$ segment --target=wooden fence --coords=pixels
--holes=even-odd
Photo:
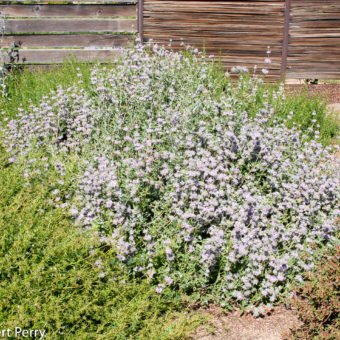
[[[213,54],[221,60],[228,70],[237,65],[242,65],[251,68],[257,65],[260,72],[262,68],[270,68],[270,78],[275,79],[285,76],[291,78],[327,78],[340,79],[340,0],[267,0],[227,1],[176,0],[172,1],[158,0],[143,0],[143,36],[146,41],[150,39],[160,43],[168,43],[169,39],[173,40],[172,44],[174,49],[180,48],[181,42],[205,49],[208,54]],[[267,46],[270,46],[272,63],[268,66],[264,64]]]
[[[340,79],[340,0],[233,0],[229,1],[177,0],[131,0],[37,1],[0,1],[0,13],[6,16],[6,25],[2,45],[8,47],[14,42],[21,42],[20,57],[28,63],[59,63],[67,56],[74,55],[80,60],[97,60],[103,62],[111,61],[120,52],[120,48],[132,44],[137,32],[144,41],[150,40],[167,45],[171,38],[173,49],[180,49],[183,43],[205,49],[206,53],[220,59],[228,70],[239,65],[251,68],[257,65],[259,73],[264,68],[269,68],[271,78],[275,80],[285,76],[289,78],[301,78]],[[270,46],[272,64],[264,64],[267,46]]]
[[[340,79],[340,0],[291,0],[288,53],[286,76],[290,78],[303,78]]]
[[[155,42],[166,43],[171,38],[174,49],[180,48],[181,42],[205,49],[207,54],[212,54],[219,58],[227,68],[239,65],[250,67],[255,65],[262,66],[266,55],[267,46],[271,47],[272,64],[270,66],[270,75],[280,75],[281,50],[283,37],[284,11],[284,0],[270,1],[174,1],[144,0],[144,37],[147,41],[152,38]]]
[[[125,47],[133,43],[136,37],[137,23],[136,1],[132,0],[113,1],[20,1],[0,1],[0,12],[5,18],[5,29],[2,43],[3,47],[10,47],[12,43],[20,43],[20,62],[25,62],[31,64],[40,64],[61,63],[66,57],[75,56],[79,61],[96,60],[102,62],[112,61],[115,56],[120,53],[120,47]]]

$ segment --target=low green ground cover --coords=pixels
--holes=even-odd
[[[130,280],[123,267],[112,264],[112,252],[103,250],[91,231],[85,232],[76,227],[63,211],[54,209],[47,203],[51,195],[51,184],[55,178],[55,172],[51,171],[30,186],[26,187],[23,175],[25,165],[10,167],[5,150],[1,147],[0,170],[0,329],[13,329],[17,327],[29,329],[46,329],[48,339],[182,339],[205,320],[202,316],[188,311],[181,297],[177,294],[162,296],[156,294],[153,287],[145,280]],[[25,71],[21,73],[13,74],[7,79],[8,96],[0,99],[0,110],[4,112],[0,119],[15,116],[19,107],[28,108],[31,103],[36,104],[47,94],[61,85],[67,87],[78,81],[81,73],[84,80],[84,88],[89,82],[91,66],[70,61],[59,67],[49,70]],[[101,279],[101,267],[105,267],[106,275]]]
[[[183,257],[177,265],[176,289],[172,289],[143,275],[131,275],[132,269],[138,267],[138,261],[144,265],[144,254],[131,260],[127,265],[116,260],[116,249],[100,241],[96,233],[99,229],[83,228],[76,225],[65,208],[51,204],[57,199],[67,203],[68,188],[74,188],[78,181],[82,158],[76,153],[70,155],[63,165],[68,168],[63,179],[53,166],[55,154],[48,153],[48,167],[41,173],[28,174],[30,181],[25,178],[26,168],[30,168],[29,161],[33,159],[41,159],[40,169],[44,168],[45,151],[38,148],[12,164],[8,153],[1,148],[0,176],[0,330],[17,326],[47,330],[50,338],[105,339],[182,339],[204,320],[194,313],[189,312],[184,302],[186,294],[201,294],[207,303],[214,300],[221,290],[218,270],[200,287],[205,278],[203,274],[194,282],[196,263]],[[246,111],[253,117],[265,107],[267,113],[274,113],[278,124],[283,122],[290,127],[296,126],[312,140],[315,127],[319,130],[319,141],[328,146],[339,130],[333,119],[326,115],[326,103],[317,98],[308,99],[303,95],[290,97],[281,100],[283,93],[279,87],[259,85],[254,93],[253,82],[246,79],[238,84],[233,84],[218,68],[211,68],[208,77],[214,84],[214,89],[209,95],[212,102],[229,92],[232,109],[239,113]],[[38,105],[44,97],[61,86],[66,89],[76,83],[78,88],[94,96],[101,96],[102,92],[95,93],[91,84],[91,67],[72,61],[57,69],[34,72],[26,71],[8,77],[7,96],[0,99],[1,120],[6,125],[9,118],[16,117],[19,107],[30,110],[30,105]],[[148,188],[140,195],[146,199],[139,206],[150,219],[149,203],[154,204],[152,195],[158,196]],[[119,104],[125,118],[129,120],[129,108],[134,107],[137,113],[139,108],[138,102],[129,103],[122,93]],[[184,88],[180,91],[170,82],[185,75],[168,73],[164,81],[166,86],[174,86],[174,90],[184,94],[181,105],[185,106],[187,100]],[[138,238],[137,247],[143,248],[151,236],[142,229],[137,229]],[[162,230],[162,223],[170,225],[169,221],[160,213],[150,231]],[[170,95],[165,99],[157,99],[162,104],[176,107],[176,96]],[[99,107],[106,112],[111,112],[112,99],[104,98]],[[157,254],[154,264],[163,276],[162,260],[166,256]],[[210,294],[204,297],[205,292],[215,279],[216,283]],[[143,114],[154,109],[145,101]],[[187,85],[196,96],[196,83]],[[99,70],[99,82],[108,72]],[[192,79],[206,82],[198,76],[191,74]],[[115,81],[113,76],[107,85],[114,87]],[[262,297],[256,296],[252,301],[261,301]],[[203,232],[200,237],[208,237],[208,232]],[[134,84],[133,71],[129,79]],[[247,171],[247,164],[242,167],[242,172]],[[144,116],[134,118],[143,122]],[[103,124],[106,133],[111,131]],[[56,186],[61,193],[56,196]],[[182,269],[183,277],[177,276]],[[204,94],[198,100],[204,100]],[[156,286],[161,294],[155,291]]]
[[[193,314],[188,315],[179,294],[158,295],[146,280],[130,280],[123,268],[112,263],[112,252],[103,250],[91,231],[80,231],[61,210],[56,210],[48,204],[51,194],[51,184],[55,175],[51,170],[43,180],[34,181],[30,186],[26,186],[22,173],[23,167],[9,167],[5,152],[1,148],[0,170],[0,329],[13,329],[17,327],[28,329],[45,329],[49,339],[180,339],[203,321],[200,316]],[[105,277],[100,276],[105,267]]]

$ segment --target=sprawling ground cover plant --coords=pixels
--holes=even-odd
[[[127,52],[123,60],[110,70],[96,68],[92,71],[90,90],[84,90],[80,83],[66,89],[61,88],[42,100],[41,104],[22,111],[2,129],[3,143],[13,163],[27,162],[25,175],[28,183],[38,176],[44,176],[45,167],[56,169],[60,177],[54,184],[53,205],[69,211],[75,222],[87,229],[96,231],[103,248],[113,250],[113,261],[124,265],[134,277],[147,277],[156,287],[157,294],[176,288],[204,302],[212,301],[228,306],[236,302],[244,306],[275,302],[289,287],[290,283],[302,279],[300,273],[311,268],[318,250],[328,243],[335,242],[335,216],[337,212],[339,193],[336,163],[329,151],[317,142],[320,135],[313,112],[308,135],[300,131],[294,123],[294,111],[283,119],[279,111],[285,101],[283,89],[270,93],[264,92],[262,81],[256,77],[241,77],[236,85],[217,73],[216,69],[203,55],[174,53],[153,45],[149,49],[141,46]],[[65,186],[63,179],[68,173],[67,160],[71,157],[77,160],[77,174],[70,185]],[[37,149],[45,155],[42,159],[28,158]],[[107,275],[104,267],[101,276]]]
[[[8,166],[8,156],[0,148],[0,329],[13,329],[18,326],[24,329],[40,329],[46,331],[46,339],[182,339],[205,319],[196,313],[188,313],[177,293],[158,295],[146,280],[131,280],[125,268],[116,263],[112,262],[113,250],[103,249],[97,236],[91,230],[85,231],[75,227],[63,209],[56,209],[48,202],[55,197],[53,192],[55,184],[61,178],[53,167],[44,171],[44,175],[30,180],[30,186],[22,175],[25,170],[25,163]],[[69,158],[67,168],[67,174],[63,178],[66,188],[71,183],[76,168]],[[39,159],[41,155],[36,154],[34,158]]]

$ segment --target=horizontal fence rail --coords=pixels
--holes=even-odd
[[[19,61],[31,64],[42,64],[59,63],[69,57],[75,57],[80,61],[89,61],[110,62],[120,54],[122,47],[126,47],[134,43],[137,31],[137,22],[136,1],[124,1],[11,1],[0,1],[0,15],[5,18],[4,34],[1,44],[3,48],[9,48],[13,43],[20,44]]]

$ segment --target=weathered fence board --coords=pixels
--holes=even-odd
[[[30,1],[20,2],[0,1],[0,13],[5,16],[5,34],[0,44],[7,49],[14,43],[20,44],[20,62],[31,64],[38,64],[61,63],[65,57],[75,56],[79,61],[94,61],[107,62],[111,61],[121,53],[121,47],[125,47],[133,43],[136,35],[137,25],[136,1],[124,1]]]
[[[5,34],[11,34],[30,33],[34,34],[39,33],[65,33],[69,32],[71,33],[92,32],[96,33],[107,32],[136,32],[136,20],[112,19],[114,20],[106,19],[93,19],[87,18],[85,19],[57,19],[49,20],[47,19],[43,20],[39,19],[35,20],[19,19],[10,19],[6,21]]]
[[[133,44],[135,36],[126,34],[122,35],[116,34],[82,34],[80,35],[61,34],[57,35],[25,35],[5,36],[3,39],[3,46],[8,48],[12,44],[15,42],[20,42],[22,48],[26,49],[39,48],[93,48],[105,48],[124,47]]]
[[[144,30],[143,35],[146,41],[152,39],[156,42],[164,44],[172,40],[172,44],[175,49],[179,48],[181,42],[200,48],[204,48],[207,54],[213,54],[228,69],[236,65],[241,65],[253,68],[256,64],[260,68],[270,68],[271,76],[279,77],[280,71],[281,50],[283,35],[282,29],[284,20],[284,0],[270,1],[186,1],[179,0],[172,1],[144,0]],[[271,55],[273,63],[269,65],[263,65],[266,54],[267,46],[271,47]]]
[[[340,74],[340,0],[325,0],[321,1],[311,0],[294,0],[291,5],[290,36],[288,48],[287,73],[287,77],[298,78],[339,78]]]
[[[297,78],[339,78],[340,70],[340,0],[289,0],[207,1],[176,0],[172,1],[158,0],[144,0],[143,21],[143,35],[146,41],[152,39],[156,42],[166,44],[172,39],[173,49],[179,49],[181,42],[200,48],[204,48],[208,54],[213,54],[222,61],[228,70],[236,65],[251,67],[257,66],[269,68],[272,79],[277,79],[281,76]],[[270,46],[272,63],[268,66],[263,64],[265,54],[267,46]]]
[[[115,4],[113,5],[122,4],[135,4],[137,0],[2,0],[0,4],[9,5],[17,5],[15,4],[26,5],[33,4],[37,5],[44,4],[44,5],[51,4],[55,5],[58,4],[66,4],[68,5],[73,4],[78,5],[95,4],[93,5],[103,4],[110,5]]]
[[[211,0],[142,0],[137,4],[138,0],[90,0],[76,1],[66,0],[44,1],[34,0],[0,1],[0,14],[6,16],[5,35],[1,42],[2,46],[8,48],[11,44],[21,42],[20,56],[26,58],[27,63],[47,63],[60,62],[65,56],[74,55],[80,60],[93,59],[105,62],[120,54],[119,49],[133,43],[138,29],[140,37],[147,41],[151,39],[158,43],[168,45],[171,38],[174,51],[183,48],[183,43],[204,49],[208,55],[214,55],[228,70],[237,65],[270,69],[269,79],[278,79],[283,76],[294,78],[340,78],[340,0]],[[267,46],[270,46],[272,64],[264,64]],[[141,19],[137,23],[137,8]]]
[[[108,17],[112,18],[126,16],[136,17],[136,10],[134,6],[124,5],[89,5],[79,4],[77,5],[4,5],[0,5],[0,12],[4,15],[14,17],[48,17],[52,18],[59,17]]]
[[[66,59],[71,58],[75,58],[79,61],[90,61],[94,62],[96,61],[104,63],[105,62],[113,62],[117,56],[121,56],[121,50],[88,50],[70,49],[64,50],[50,49],[52,50],[44,49],[36,49],[30,50],[21,50],[20,55],[20,63],[41,64],[45,64],[62,63]]]

